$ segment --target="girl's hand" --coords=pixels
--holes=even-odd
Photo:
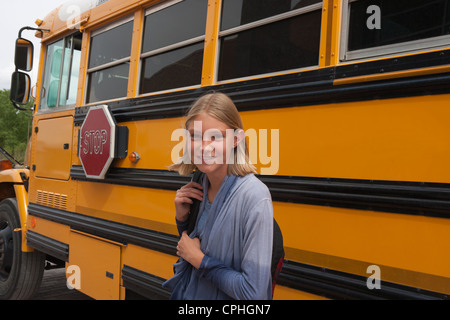
[[[190,183],[184,186],[177,191],[175,199],[176,219],[180,222],[185,222],[188,218],[190,210],[191,205],[193,204],[193,200],[191,198],[197,199],[201,201],[203,200],[202,185],[194,182],[190,182]]]
[[[200,245],[200,240],[197,238],[192,239],[188,236],[186,230],[182,235],[180,240],[177,246],[177,255],[181,257],[188,262],[198,270],[204,257],[203,251],[202,253]]]

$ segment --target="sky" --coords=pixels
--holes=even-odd
[[[10,87],[11,74],[15,71],[14,62],[14,50],[16,38],[20,29],[25,26],[37,27],[34,22],[38,19],[44,19],[46,15],[59,6],[68,0],[17,0],[7,1],[3,0],[0,9],[0,23],[1,37],[0,64],[0,90],[9,89]],[[36,38],[33,31],[24,31],[22,37],[33,41],[35,49],[34,52],[34,69],[30,74],[33,85],[37,82],[36,74],[40,50],[40,39]]]

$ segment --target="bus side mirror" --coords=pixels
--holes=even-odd
[[[11,80],[10,99],[18,110],[22,110],[15,105],[23,105],[28,103],[30,95],[31,87],[31,79],[29,75],[24,72],[32,71],[33,63],[34,47],[31,41],[22,38],[19,33],[19,37],[16,41],[15,52],[15,63],[16,71],[12,75]]]
[[[24,72],[31,72],[33,65],[34,46],[30,40],[22,38],[22,32],[26,30],[33,30],[41,32],[41,38],[44,31],[51,31],[44,29],[34,28],[26,26],[20,29],[15,47],[15,64],[16,70],[12,75],[11,82],[10,99],[13,105],[17,110],[26,111],[33,111],[33,108],[24,108],[17,105],[22,105],[27,104],[29,100],[31,89],[31,79],[29,75]]]
[[[31,80],[29,75],[25,73],[19,71],[15,71],[12,75],[11,81],[10,100],[15,103],[21,105],[27,104],[29,100],[31,88]]]
[[[33,63],[34,47],[31,41],[21,38],[16,39],[15,56],[15,63],[16,69],[21,70],[27,72],[31,71],[33,67]]]

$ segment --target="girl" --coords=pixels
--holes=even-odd
[[[187,151],[178,163],[169,168],[187,176],[196,168],[205,174],[202,183],[191,182],[178,190],[175,199],[176,221],[181,237],[177,247],[177,253],[181,258],[174,266],[175,276],[162,285],[172,291],[172,299],[200,299],[204,300],[221,299],[246,299],[259,300],[272,298],[271,276],[270,272],[271,264],[273,229],[273,212],[271,196],[267,187],[253,175],[254,168],[249,161],[242,121],[236,107],[229,97],[220,93],[212,93],[201,97],[189,110],[185,124],[188,138]],[[194,198],[201,201],[197,223],[189,236],[186,231],[189,221],[189,213]]]

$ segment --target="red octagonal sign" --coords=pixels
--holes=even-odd
[[[79,155],[86,177],[96,179],[104,179],[107,172],[115,156],[115,150],[116,128],[117,126],[111,113],[106,105],[99,106],[93,107],[90,108],[81,128],[79,133],[80,135],[80,144]]]

